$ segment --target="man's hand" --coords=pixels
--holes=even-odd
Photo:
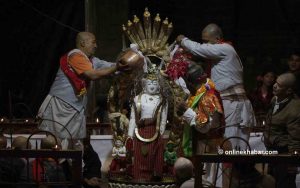
[[[187,106],[186,100],[185,102],[182,98],[178,97],[176,98],[177,108],[177,115],[182,116],[187,109],[188,109],[188,104]]]
[[[182,39],[186,37],[183,35],[178,35],[176,39],[177,44],[181,44]]]

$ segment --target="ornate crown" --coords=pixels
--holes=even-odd
[[[144,76],[144,78],[148,79],[149,80],[159,80],[158,76],[160,72],[159,71],[159,67],[156,66],[156,64],[150,64],[147,68],[147,72]]]
[[[164,56],[167,52],[167,48],[168,46],[167,41],[173,29],[173,25],[170,21],[170,24],[167,17],[161,24],[161,19],[158,13],[156,16],[152,25],[151,14],[146,7],[143,16],[143,26],[138,17],[134,14],[133,21],[128,20],[128,22],[126,26],[123,24],[122,28],[124,32],[129,39],[131,43],[135,43],[139,46],[139,50],[146,55],[156,55],[160,57]]]
[[[145,79],[155,81],[155,80],[158,81],[159,79],[157,75],[158,74],[152,73],[147,73],[144,77]]]

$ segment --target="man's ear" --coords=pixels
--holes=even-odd
[[[81,48],[82,47],[85,47],[85,41],[83,39],[80,43]]]

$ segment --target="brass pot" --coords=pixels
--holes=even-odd
[[[130,49],[128,49],[121,54],[118,59],[119,62],[124,65],[128,65],[130,68],[134,69],[143,67],[144,63],[144,58],[138,53]]]

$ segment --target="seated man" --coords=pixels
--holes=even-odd
[[[27,174],[27,168],[30,168],[30,165],[28,165],[28,160],[25,158],[0,158],[0,181],[7,182],[16,183],[27,182],[31,181],[31,178],[30,174]],[[12,146],[11,144],[12,149],[19,150],[26,149],[27,147],[27,138],[22,136],[19,136],[13,139]],[[15,187],[27,187],[27,186],[19,184]],[[29,143],[28,147],[30,150],[31,146]]]
[[[181,157],[177,159],[174,165],[174,170],[175,176],[178,182],[178,184],[180,187],[181,188],[194,188],[194,185],[195,181],[193,177],[194,176],[194,172],[193,171],[194,167],[192,163],[189,159]]]
[[[28,142],[28,147],[27,145],[27,141],[28,139],[26,137],[22,136],[18,136],[14,139],[13,140],[11,145],[12,149],[31,149],[31,144],[32,143]]]
[[[293,73],[286,73],[281,75],[277,78],[276,82],[273,87],[274,98],[271,103],[271,107],[267,115],[266,131],[264,133],[264,140],[267,150],[272,151],[278,151],[279,154],[292,154],[300,152],[300,99],[296,98],[294,94],[294,89],[296,86],[296,79]],[[296,187],[295,180],[297,171],[295,165],[282,164],[278,164],[274,165],[270,164],[269,166],[271,175],[273,175],[276,181],[276,187],[287,187],[291,188]]]

